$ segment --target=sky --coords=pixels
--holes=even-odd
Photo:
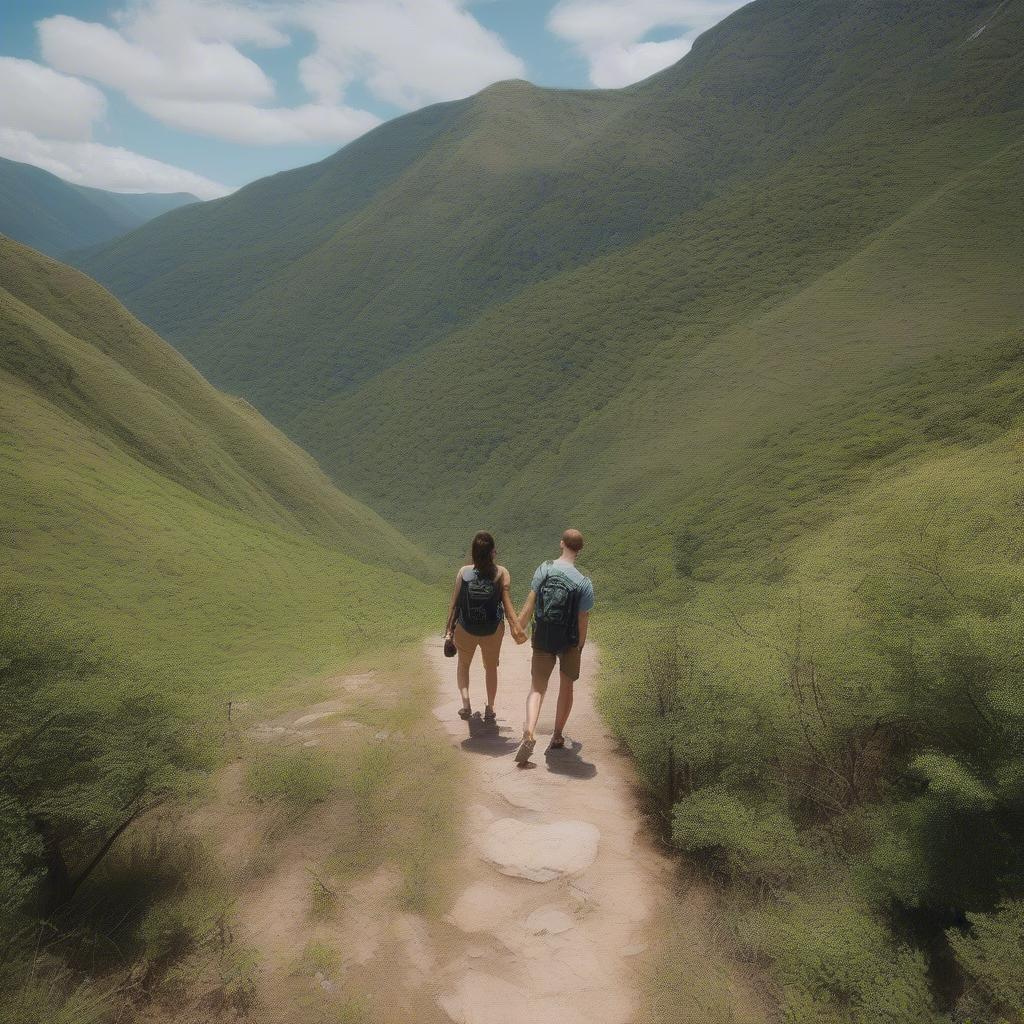
[[[0,156],[37,165],[75,183],[118,191],[189,192],[205,199],[221,196],[256,178],[323,158],[385,120],[432,103],[465,97],[496,81],[518,77],[551,87],[618,88],[644,78],[684,57],[696,36],[742,5],[745,0],[0,0]]]

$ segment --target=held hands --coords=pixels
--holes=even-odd
[[[527,642],[528,637],[527,634],[523,628],[519,623],[514,621],[511,626],[512,635],[514,640],[517,645],[521,645]]]

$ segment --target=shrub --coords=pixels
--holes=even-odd
[[[817,1024],[826,1020],[854,1024],[928,1024],[937,1020],[931,999],[923,956],[894,941],[886,925],[866,909],[834,892],[818,891],[806,897],[791,896],[748,915],[740,924],[740,940],[750,953],[769,963],[783,990],[786,1020],[794,1024]]]
[[[997,1019],[1018,1020],[1024,1018],[1024,900],[1007,900],[1002,902],[994,913],[968,914],[969,931],[949,930],[947,937],[967,980],[967,989],[963,1010],[980,1020]]]
[[[793,822],[784,812],[761,801],[748,803],[722,785],[715,785],[698,791],[675,805],[672,829],[672,841],[683,850],[708,856],[723,867],[732,878],[751,880],[760,884],[779,884],[792,881],[809,859],[802,849]]]

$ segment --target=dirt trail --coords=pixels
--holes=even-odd
[[[434,711],[440,729],[460,752],[464,832],[447,876],[453,903],[444,917],[412,913],[400,898],[403,866],[386,859],[353,875],[331,873],[332,852],[345,847],[350,814],[336,799],[321,805],[297,828],[271,835],[245,791],[243,762],[227,766],[213,802],[195,815],[194,826],[214,838],[224,864],[239,880],[236,914],[237,936],[259,954],[259,1008],[253,1019],[275,1024],[315,1024],[342,1019],[439,1024],[510,1024],[547,1019],[566,1024],[707,1024],[712,1021],[763,1022],[755,990],[734,970],[716,933],[714,909],[700,885],[681,886],[676,863],[655,847],[640,818],[633,790],[632,765],[610,737],[592,702],[598,654],[588,646],[564,751],[546,752],[558,686],[554,680],[542,717],[533,763],[523,770],[514,761],[529,684],[530,649],[506,642],[502,654],[497,727],[459,720],[454,663],[443,658],[440,642],[432,639],[422,648],[427,664],[401,671],[342,676],[330,681],[331,699],[245,726],[245,736],[259,748],[346,750],[357,735],[364,744],[407,745],[404,733],[369,727],[348,717],[370,683],[385,706],[416,671],[425,690],[439,695]],[[313,904],[314,878],[338,897],[328,911]],[[344,1000],[364,993],[373,1012],[353,1016]],[[471,691],[482,712],[482,666],[475,665]],[[450,776],[426,784],[453,785]],[[406,771],[423,762],[412,756]]]
[[[670,897],[673,863],[653,847],[643,830],[631,790],[631,771],[594,707],[592,692],[598,665],[594,646],[587,646],[567,734],[574,741],[563,751],[546,751],[557,692],[557,673],[547,696],[532,765],[522,770],[513,762],[530,682],[530,647],[503,646],[498,706],[499,728],[487,730],[478,718],[468,727],[459,717],[453,662],[444,659],[439,643],[429,642],[428,653],[436,667],[442,700],[434,713],[469,759],[463,887],[447,920],[466,937],[462,959],[437,997],[441,1006],[457,1024],[509,1024],[545,1018],[571,1024],[632,1024],[639,1010],[638,960],[655,940],[655,913]],[[483,711],[482,679],[473,675],[474,708]]]

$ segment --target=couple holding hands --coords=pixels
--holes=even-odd
[[[495,561],[495,540],[489,532],[477,532],[471,546],[472,563],[460,568],[455,581],[445,633],[445,655],[457,658],[457,682],[463,705],[458,714],[467,721],[472,714],[469,691],[470,667],[478,647],[484,663],[487,699],[483,721],[496,723],[495,704],[497,693],[500,650],[507,623],[517,645],[527,642],[526,625],[533,619],[532,643],[531,690],[527,700],[525,732],[514,759],[521,765],[529,761],[536,743],[535,733],[548,683],[557,662],[561,674],[553,735],[548,749],[559,749],[565,746],[564,729],[573,704],[573,687],[580,674],[581,655],[595,598],[592,582],[575,565],[584,543],[580,531],[568,528],[561,536],[559,558],[541,563],[534,575],[529,596],[518,615],[512,603],[510,573]]]

